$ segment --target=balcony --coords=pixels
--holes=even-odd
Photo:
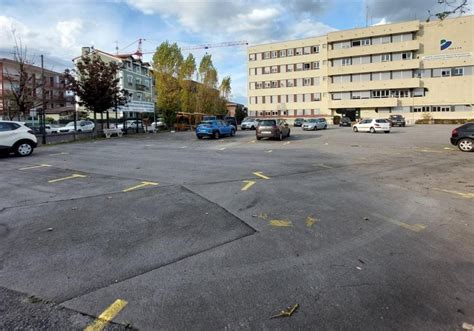
[[[398,104],[398,98],[371,98],[369,99],[357,99],[335,100],[330,100],[329,104],[329,108],[337,109],[338,108],[365,108],[388,107],[396,107]]]
[[[374,90],[389,89],[400,89],[415,88],[422,87],[421,79],[417,78],[409,78],[405,79],[395,79],[389,80],[369,81],[333,84],[334,83],[329,84],[328,88],[330,92],[337,92],[360,91]]]
[[[389,43],[385,44],[362,46],[339,49],[328,50],[328,59],[339,58],[343,58],[350,57],[367,55],[372,54],[379,54],[400,52],[409,51],[415,51],[420,48],[420,44],[418,40],[413,40],[409,41]]]
[[[136,89],[139,91],[148,91],[148,87],[146,85],[140,84],[137,83],[136,85]]]
[[[328,75],[336,75],[353,74],[375,72],[390,71],[403,70],[418,69],[420,66],[420,62],[417,58],[412,60],[405,60],[382,62],[374,63],[360,64],[345,66],[329,67]]]

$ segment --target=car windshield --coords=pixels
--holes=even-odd
[[[403,117],[400,115],[391,115],[391,118],[396,119],[400,119]]]
[[[274,120],[261,120],[259,124],[261,126],[272,126],[276,125],[276,121]]]
[[[378,119],[374,121],[377,123],[387,123],[387,120],[383,119]]]
[[[66,127],[71,127],[72,126],[73,127],[74,126],[74,122],[70,122],[66,124]],[[78,126],[80,123],[81,122],[77,122]]]
[[[314,123],[319,121],[316,119],[310,119],[305,122]]]
[[[208,126],[210,126],[214,124],[214,121],[202,121],[204,122],[200,122],[199,125]]]

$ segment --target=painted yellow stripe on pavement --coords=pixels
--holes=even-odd
[[[257,182],[249,180],[245,180],[242,182],[246,183],[241,189],[241,191],[245,191],[249,189],[251,187]]]
[[[437,188],[432,188],[435,190],[460,196],[461,197],[468,199],[474,199],[474,193],[469,193],[461,192],[450,190],[443,189]]]
[[[270,178],[262,174],[262,172],[253,172],[253,174],[263,179],[268,179],[266,180],[270,179]]]
[[[51,165],[47,164],[40,164],[40,165],[25,167],[18,169],[21,170],[25,170],[38,168],[45,167],[51,167]]]
[[[271,226],[278,227],[292,227],[292,222],[288,220],[270,220],[269,223]]]
[[[373,213],[374,216],[382,219],[393,224],[397,225],[401,227],[415,232],[419,232],[425,229],[426,227],[425,225],[421,224],[417,224],[411,225],[394,219],[375,213]]]
[[[283,145],[288,145],[292,142],[286,141],[288,142],[283,143]]]
[[[59,153],[49,154],[49,156],[65,155],[66,155],[70,154],[66,152],[63,152]]]
[[[123,192],[127,192],[135,190],[148,186],[156,186],[160,184],[155,182],[142,181],[141,184],[131,187],[124,189]]]
[[[73,174],[73,175],[66,177],[56,179],[52,180],[49,180],[48,183],[53,183],[66,180],[78,178],[85,178],[88,176],[79,174]]]
[[[90,325],[86,328],[83,330],[88,331],[99,331],[103,330],[114,317],[129,303],[125,300],[117,299],[114,303],[109,306],[103,313],[99,315],[97,319]]]

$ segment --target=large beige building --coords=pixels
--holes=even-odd
[[[248,48],[248,107],[250,116],[278,116],[287,118],[321,116],[331,117],[342,113],[354,119],[362,117],[388,117],[388,113],[403,114],[409,122],[424,118],[474,119],[474,56],[474,15],[425,23],[414,21],[332,32],[324,36],[253,46]]]

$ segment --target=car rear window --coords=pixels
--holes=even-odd
[[[276,125],[276,121],[274,120],[261,120],[259,124],[261,126],[272,126]]]
[[[374,121],[377,123],[387,123],[387,121],[383,119],[378,119]]]

